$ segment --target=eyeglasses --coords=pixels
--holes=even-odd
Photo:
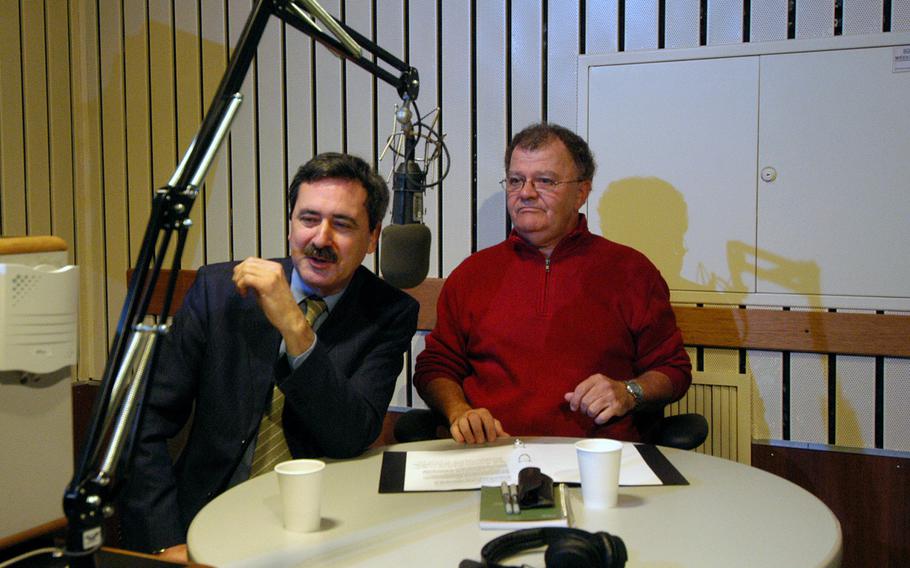
[[[553,191],[560,185],[569,183],[573,183],[585,181],[584,179],[579,179],[560,181],[545,177],[536,177],[529,180],[521,176],[509,176],[500,181],[500,184],[507,193],[516,193],[522,190],[527,182],[530,181],[535,190],[544,192]]]

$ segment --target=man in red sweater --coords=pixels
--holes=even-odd
[[[480,444],[507,435],[551,435],[648,441],[655,432],[664,404],[681,398],[691,383],[691,365],[670,305],[668,286],[652,263],[638,251],[589,233],[585,216],[579,212],[591,190],[596,163],[586,142],[568,129],[552,124],[534,124],[514,136],[506,152],[504,187],[513,230],[506,241],[472,255],[450,274],[438,300],[438,321],[417,361],[414,382],[425,402],[446,418],[455,441]]]

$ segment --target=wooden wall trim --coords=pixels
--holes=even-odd
[[[709,307],[673,306],[686,345],[753,349],[760,350],[847,354],[874,356],[910,357],[910,316],[882,314],[864,314],[837,312],[777,310]]]

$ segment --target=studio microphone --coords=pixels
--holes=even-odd
[[[392,224],[382,229],[380,255],[380,268],[383,278],[392,285],[398,288],[412,288],[418,285],[426,278],[429,268],[429,259],[431,240],[430,229],[423,224],[423,198],[426,187],[426,174],[415,159],[415,149],[420,138],[413,130],[411,123],[411,113],[406,105],[396,111],[396,119],[402,126],[402,133],[404,144],[403,160],[395,168],[393,174],[393,183]]]

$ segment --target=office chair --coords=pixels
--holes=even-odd
[[[655,444],[685,450],[691,450],[703,444],[706,439],[709,427],[705,418],[701,414],[690,413],[663,417],[660,422],[658,435]],[[412,409],[398,418],[394,428],[394,436],[397,441],[402,443],[449,437],[447,422],[442,416],[430,410],[424,409]]]

